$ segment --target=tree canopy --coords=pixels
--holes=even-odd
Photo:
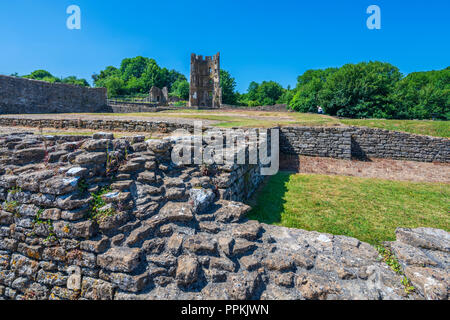
[[[108,66],[98,74],[93,74],[94,85],[97,87],[106,87],[110,97],[121,95],[128,95],[147,94],[153,85],[160,88],[167,87],[172,94],[175,89],[174,83],[179,82],[187,81],[186,77],[182,74],[174,70],[169,70],[166,68],[161,68],[154,59],[139,56],[132,58],[127,58],[123,59],[119,68],[112,66]],[[178,91],[178,95],[185,92]],[[175,86],[178,90],[179,85]]]
[[[82,86],[88,87],[90,86],[86,79],[79,79],[75,76],[69,76],[65,78],[58,78],[54,76],[49,72],[45,70],[37,70],[30,73],[32,74],[21,76],[25,78],[44,81],[52,83],[63,83]],[[19,76],[16,72],[15,76]]]

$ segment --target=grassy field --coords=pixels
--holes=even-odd
[[[281,172],[270,179],[258,196],[248,217],[266,223],[354,237],[366,242],[374,244],[380,241],[386,241],[395,240],[395,228],[400,227],[432,227],[450,231],[450,184],[405,182],[366,178],[303,174],[292,174]]]
[[[406,132],[417,134],[434,136],[443,137],[450,137],[450,122],[448,121],[415,120],[393,120],[371,119],[363,119],[365,120],[354,119],[342,120],[344,119],[338,121],[346,125],[359,126],[364,126],[383,129]]]
[[[255,111],[251,112],[243,110],[222,111],[214,110],[200,110],[184,109],[180,108],[180,110],[174,110],[155,113],[139,113],[117,114],[106,113],[97,115],[118,117],[123,116],[144,118],[148,117],[157,118],[181,118],[218,121],[212,126],[225,127],[262,127],[287,126],[291,125],[300,126],[363,126],[426,135],[442,137],[450,137],[450,121],[412,120],[359,119],[340,119],[329,116],[323,115],[304,113],[296,113]]]

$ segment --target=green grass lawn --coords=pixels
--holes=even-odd
[[[358,126],[364,126],[383,129],[406,132],[418,134],[442,137],[450,137],[450,122],[448,121],[415,120],[394,120],[372,119],[362,119],[364,120],[356,119],[340,119],[340,122],[347,125]]]
[[[281,172],[271,178],[257,196],[255,205],[249,215],[250,219],[258,220],[265,223],[353,237],[374,244],[380,241],[390,241],[395,240],[395,228],[400,227],[431,227],[443,229],[449,231],[450,225],[450,184],[405,182],[366,178],[302,174],[292,174]]]
[[[134,117],[142,119],[151,118],[180,118],[218,121],[212,126],[223,127],[259,127],[268,128],[278,126],[363,126],[426,135],[450,138],[450,121],[412,120],[359,119],[340,119],[329,116],[310,113],[286,112],[254,112],[242,110],[236,111],[206,110],[200,110],[184,109],[180,108],[179,110],[172,110],[160,112],[140,113],[103,113],[91,114],[96,116],[115,117],[123,116],[130,117]]]

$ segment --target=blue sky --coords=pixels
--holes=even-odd
[[[228,70],[236,78],[238,91],[245,91],[251,81],[275,80],[286,86],[295,86],[297,76],[309,69],[341,66],[346,63],[374,60],[386,61],[398,66],[403,73],[446,68],[450,63],[450,0],[317,0],[313,1],[291,0],[264,1],[243,0],[143,1],[44,0],[15,0],[0,2],[0,74],[10,74],[16,72],[22,75],[37,69],[46,69],[56,76],[74,75],[91,80],[91,75],[110,65],[119,66],[123,58],[141,55],[156,59],[161,66],[177,70],[189,76],[190,52],[209,56],[221,51],[222,68]],[[68,30],[66,26],[66,8],[71,4],[79,5],[82,13],[82,30]],[[381,8],[382,30],[369,30],[366,26],[366,8],[373,3]]]

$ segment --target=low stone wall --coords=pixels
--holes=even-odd
[[[358,158],[366,159],[367,158],[384,158],[419,161],[426,162],[450,162],[450,139],[446,138],[441,138],[411,134],[400,132],[370,128],[354,128],[351,135],[352,141],[352,156]]]
[[[356,158],[364,160],[372,158],[386,158],[402,160],[407,160],[427,162],[450,162],[450,139],[412,134],[379,129],[360,127],[340,127],[336,128],[318,127],[282,127],[280,134],[280,152],[290,155],[301,155],[327,157],[346,159]]]
[[[89,120],[73,119],[69,120],[53,119],[30,119],[20,118],[0,117],[0,126],[14,126],[35,127],[71,129],[71,128],[78,129],[103,130],[133,132],[153,132],[157,131],[162,132],[172,132],[178,129],[184,129],[192,132],[194,128],[193,125],[181,123],[160,121],[120,120]]]
[[[448,299],[448,276],[444,271],[449,263],[441,253],[419,261],[419,272],[437,264],[442,270],[434,269],[437,281],[429,282],[426,273],[413,279],[418,291],[406,296],[402,283],[402,277],[387,267],[379,258],[377,251],[371,246],[353,238],[266,225],[244,218],[250,208],[243,203],[224,200],[221,196],[231,192],[233,186],[219,185],[228,178],[236,185],[246,180],[243,176],[254,168],[231,163],[209,167],[176,164],[170,160],[175,139],[146,140],[141,136],[113,139],[111,134],[96,133],[93,137],[36,136],[28,134],[0,135],[0,299],[33,300],[57,299],[120,300],[153,299],[342,299]],[[444,238],[417,232],[414,237],[421,248],[448,251],[448,232],[425,229],[427,233],[442,234]],[[246,184],[247,196],[257,183]],[[257,171],[251,179],[259,180]]]
[[[355,158],[365,160],[369,158],[386,158],[427,162],[450,162],[450,139],[420,135],[363,127],[280,127],[280,153],[287,155],[302,155],[348,159]],[[0,117],[0,126],[15,126],[61,128],[69,128],[97,130],[104,130],[134,132],[161,132],[170,133],[178,129],[184,129],[192,133],[195,127],[191,124],[164,121],[116,120],[84,120],[74,119],[70,120],[52,119],[28,119],[22,118]]]
[[[292,112],[292,110],[288,109],[286,104],[280,104],[265,106],[256,106],[252,107],[246,106],[238,106],[232,105],[222,104],[220,108],[218,109],[229,110],[234,110],[253,111],[257,111],[278,112]]]
[[[0,114],[16,114],[39,113],[76,113],[99,112],[104,111],[106,106],[107,93],[105,88],[90,88],[66,84],[54,83],[0,75]]]
[[[305,155],[312,156],[329,157],[345,159],[351,159],[351,131],[347,128],[304,127],[283,127],[280,131],[280,153],[292,155]]]

